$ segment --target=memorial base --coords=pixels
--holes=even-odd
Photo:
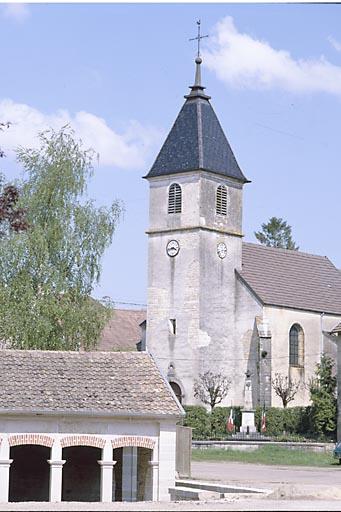
[[[242,411],[242,423],[240,428],[240,432],[245,433],[247,434],[256,432],[255,421],[255,412],[253,411],[247,410],[249,411]]]

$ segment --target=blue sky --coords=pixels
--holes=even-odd
[[[1,165],[9,178],[20,175],[20,170],[14,162],[12,148],[18,145],[34,146],[36,133],[48,126],[57,127],[69,122],[84,141],[100,153],[100,159],[88,192],[101,204],[108,204],[115,197],[125,202],[125,215],[117,229],[112,246],[105,254],[101,282],[94,292],[95,296],[109,296],[116,301],[145,303],[147,279],[147,238],[144,232],[148,226],[148,183],[140,178],[146,174],[177,114],[194,76],[195,45],[187,40],[196,35],[196,19],[201,17],[203,33],[211,35],[203,43],[203,82],[243,172],[253,182],[245,186],[243,222],[245,241],[255,241],[253,232],[272,215],[282,217],[292,225],[294,238],[303,251],[327,256],[341,269],[340,214],[341,53],[341,4],[29,4],[18,6],[0,3],[1,64],[0,97],[0,119],[13,121],[12,128],[0,136],[9,157]]]

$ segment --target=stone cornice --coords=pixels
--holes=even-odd
[[[241,233],[224,229],[208,227],[208,226],[197,225],[195,226],[185,226],[177,228],[152,229],[147,230],[145,233],[148,235],[160,234],[186,232],[191,232],[199,230],[214,232],[227,235],[234,236],[241,238],[245,236]]]

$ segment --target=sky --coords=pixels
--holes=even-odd
[[[202,43],[202,80],[243,173],[252,182],[244,186],[243,224],[244,240],[255,242],[254,232],[272,216],[282,217],[292,226],[294,239],[302,251],[327,256],[341,269],[340,207],[341,125],[341,4],[62,4],[1,4],[0,9],[1,59],[0,98],[0,120],[12,122],[11,128],[0,134],[1,145],[8,156],[1,164],[8,180],[22,176],[22,171],[15,161],[14,147],[31,147],[37,144],[37,133],[49,127],[58,128],[69,123],[87,147],[92,147],[100,155],[88,191],[98,205],[107,205],[117,198],[124,203],[125,213],[115,232],[112,244],[104,255],[101,280],[94,290],[94,297],[109,296],[120,307],[129,307],[123,303],[146,304],[147,283],[148,183],[142,178],[149,170],[184,101],[183,97],[194,80],[194,61],[197,46],[188,40],[196,35],[196,19],[201,19],[202,33],[210,35]]]

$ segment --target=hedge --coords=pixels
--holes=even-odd
[[[229,416],[231,407],[216,407],[211,414],[202,406],[185,406],[186,416],[183,422],[183,426],[188,426],[193,428],[193,439],[199,440],[210,439],[223,439],[227,437],[226,428],[227,417]],[[233,407],[234,415],[234,420],[237,430],[239,430],[241,422],[241,407]]]
[[[272,407],[266,409],[266,435],[272,437],[280,437],[284,439],[284,436],[324,440],[315,432],[313,426],[312,409],[309,405],[308,407],[298,407],[282,408]],[[183,422],[184,426],[188,426],[193,428],[193,439],[199,440],[214,439],[218,440],[228,438],[230,434],[226,433],[226,425],[227,419],[230,413],[230,407],[216,407],[211,414],[203,406],[185,406],[186,416]],[[236,432],[238,432],[241,424],[241,407],[234,407],[234,421],[236,428]],[[259,405],[255,410],[255,422],[257,430],[260,432],[262,409]],[[331,433],[331,438],[335,437],[335,433]]]

